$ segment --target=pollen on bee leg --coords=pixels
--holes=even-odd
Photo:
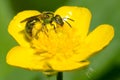
[[[56,25],[54,24],[45,24],[47,25],[43,25],[40,29],[36,29],[34,30],[33,28],[34,34],[36,36],[33,36],[37,39],[42,35],[47,36],[45,37],[49,37],[49,36],[51,32],[54,34],[56,33]]]

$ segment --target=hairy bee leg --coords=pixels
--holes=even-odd
[[[38,34],[41,30],[41,29],[37,31],[34,37],[36,38],[34,39],[38,39],[38,37],[39,39]]]
[[[48,37],[48,35],[47,35],[46,30],[47,30],[48,33],[48,29],[47,29],[45,24],[42,24],[42,27],[36,33],[34,37],[35,37],[35,39],[38,39],[39,37],[38,37],[38,34],[41,31],[41,32],[44,32],[45,34]],[[46,30],[45,30],[46,29]]]
[[[49,37],[47,33],[48,32],[48,28],[47,28],[46,24],[42,24],[42,29],[41,27],[42,31],[43,32],[44,32],[47,37]]]
[[[46,31],[44,29],[43,31],[43,27],[42,29],[38,30],[34,37],[36,38],[34,39],[38,39],[39,37],[37,34],[41,31],[42,32],[48,37],[49,37]]]
[[[49,37],[47,33],[48,31],[47,26],[44,24],[42,24],[42,26],[40,30],[39,29],[39,33],[40,31],[44,32],[44,34],[48,37]]]
[[[41,31],[44,32],[47,37],[49,37],[49,36],[46,31]]]
[[[56,34],[57,32],[56,28],[54,24],[50,24],[52,27],[53,25],[53,28],[55,32]]]

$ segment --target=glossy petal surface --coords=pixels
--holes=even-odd
[[[81,7],[77,7],[73,6],[75,7],[71,6],[72,7],[68,6],[65,6],[58,8],[55,13],[56,14],[60,14],[58,15],[63,16],[61,17],[65,19],[65,22],[66,20],[69,24],[70,22],[70,24],[76,33],[76,34],[80,36],[81,39],[83,39],[88,33],[91,17],[91,13],[87,8]],[[71,19],[75,21],[68,20]]]

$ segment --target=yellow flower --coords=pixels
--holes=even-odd
[[[54,21],[51,23],[46,23],[44,26],[41,21],[40,23],[39,21],[35,23],[32,27],[31,32],[32,36],[29,38],[26,36],[30,33],[25,32],[26,27],[27,21],[23,22],[22,21],[29,18],[30,17],[42,14],[43,13],[37,12],[39,11],[31,10],[23,11],[17,14],[10,23],[8,29],[9,32],[13,37],[19,44],[20,45],[13,48],[8,52],[7,57],[6,59],[8,64],[15,66],[32,70],[49,71],[67,71],[76,69],[81,68],[88,65],[89,63],[88,58],[96,52],[104,48],[112,39],[114,35],[114,30],[112,26],[107,24],[103,24],[98,26],[96,29],[91,32],[88,33],[89,27],[90,26],[91,14],[89,10],[83,7],[68,6],[64,6],[62,7],[61,7],[55,11],[54,15],[58,15],[63,18],[64,24],[63,26],[58,24]]]

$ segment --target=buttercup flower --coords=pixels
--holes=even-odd
[[[112,39],[114,35],[114,30],[112,26],[107,24],[104,24],[100,25],[95,29],[91,32],[88,32],[90,24],[91,18],[91,14],[89,10],[83,7],[68,6],[64,6],[59,8],[55,11],[54,16],[57,15],[62,18],[62,20],[60,24],[56,22],[60,20],[55,20],[55,16],[53,21],[47,23],[47,22],[43,24],[42,13],[39,12],[34,10],[29,10],[23,11],[17,14],[10,23],[8,29],[9,32],[13,37],[19,44],[19,46],[16,46],[9,51],[6,58],[8,64],[15,66],[32,70],[49,71],[67,71],[77,69],[89,65],[90,62],[87,59],[96,52],[99,51],[109,44]],[[37,16],[39,15],[42,17],[36,18],[32,18]],[[32,21],[29,20],[33,20],[33,24],[32,25]],[[26,29],[27,30],[29,31],[27,33]],[[32,17],[31,19],[29,18]],[[49,17],[52,18],[54,17]]]

